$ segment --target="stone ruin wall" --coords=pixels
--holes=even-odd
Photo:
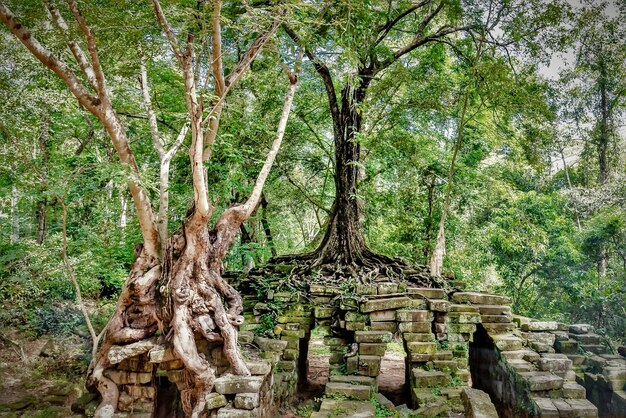
[[[469,292],[446,293],[443,289],[406,287],[384,282],[376,286],[359,286],[357,297],[346,295],[338,287],[311,285],[308,293],[271,293],[262,300],[252,295],[244,295],[245,323],[240,326],[239,338],[252,377],[225,375],[216,380],[214,390],[207,398],[207,413],[209,417],[230,418],[274,417],[280,406],[292,402],[299,384],[306,384],[308,344],[313,329],[322,336],[330,351],[330,376],[321,410],[311,417],[350,416],[337,414],[337,399],[368,400],[377,394],[377,381],[387,344],[395,336],[401,338],[406,354],[405,397],[419,416],[434,416],[451,412],[464,413],[468,416],[497,416],[493,404],[501,417],[581,417],[626,416],[626,361],[623,346],[620,355],[607,354],[599,336],[587,325],[566,325],[554,322],[543,322],[512,315],[509,297]],[[105,374],[121,387],[117,417],[155,417],[163,399],[172,397],[173,386],[185,390],[184,366],[168,346],[153,339],[111,349],[110,359],[115,366]],[[197,348],[217,366],[218,376],[229,368],[218,343],[207,343]],[[273,331],[275,339],[256,335],[265,326],[264,315],[275,311],[276,306],[283,306]],[[170,394],[165,393],[163,382],[170,382]],[[483,406],[487,412],[475,411]]]

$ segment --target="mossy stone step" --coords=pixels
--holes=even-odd
[[[377,390],[377,379],[372,377],[365,376],[351,375],[331,375],[329,381],[337,383],[345,383],[357,385],[361,385],[370,386],[375,393]]]
[[[329,397],[340,396],[344,396],[351,399],[362,400],[369,400],[372,392],[372,387],[368,385],[361,385],[348,383],[338,382],[330,382],[326,384],[325,392],[325,396]]]
[[[311,414],[309,418],[374,418],[376,413],[376,408],[371,402],[367,401],[346,400],[324,399],[320,407],[320,410]]]

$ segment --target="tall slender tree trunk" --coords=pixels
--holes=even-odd
[[[599,86],[600,100],[600,112],[599,135],[597,143],[598,163],[598,182],[601,188],[607,183],[609,175],[608,151],[609,143],[609,116],[606,67],[602,58],[600,58],[599,66],[600,68]],[[598,263],[597,267],[599,278],[598,286],[600,284],[600,280],[606,276],[607,268],[607,262],[606,245],[601,242],[598,252]]]
[[[429,264],[431,274],[437,276],[441,276],[443,269],[443,263],[446,251],[445,246],[445,221],[449,210],[455,170],[455,164],[461,144],[466,120],[465,119],[467,109],[469,100],[469,92],[465,91],[457,132],[457,136],[454,147],[453,154],[449,169],[445,200],[440,220],[436,242]]]
[[[48,174],[49,153],[48,144],[50,121],[50,117],[48,113],[43,115],[42,124],[42,131],[39,138],[39,146],[41,158],[40,169],[41,187],[41,191],[43,194],[47,190]],[[36,212],[36,219],[37,227],[36,242],[41,245],[44,241],[46,233],[47,198],[43,195],[37,203]]]
[[[17,188],[14,184],[12,187],[11,202],[11,217],[12,223],[11,221],[12,226],[10,238],[10,243],[13,244],[17,243],[19,239],[19,224],[18,201],[18,192]]]

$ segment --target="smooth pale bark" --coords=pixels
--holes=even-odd
[[[159,177],[159,207],[157,221],[157,227],[159,235],[159,240],[161,244],[161,258],[163,258],[167,250],[168,240],[168,221],[169,199],[169,180],[170,164],[173,158],[181,146],[185,138],[189,128],[187,122],[183,125],[172,145],[167,150],[165,142],[159,131],[156,115],[153,108],[151,100],[146,67],[142,56],[140,59],[140,77],[139,77],[142,94],[148,117],[153,145],[157,152],[160,160]]]

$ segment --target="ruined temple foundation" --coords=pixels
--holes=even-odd
[[[218,342],[197,347],[218,369],[213,391],[207,398],[207,416],[223,418],[275,417],[280,406],[293,402],[299,384],[306,384],[308,347],[312,329],[323,336],[330,351],[330,376],[320,408],[310,417],[374,417],[377,403],[408,416],[433,417],[455,413],[470,417],[626,417],[626,350],[620,347],[620,354],[609,354],[601,338],[586,324],[568,325],[512,315],[509,297],[462,291],[452,292],[434,288],[414,288],[390,283],[357,288],[358,296],[346,295],[339,287],[311,285],[308,294],[293,292],[269,293],[263,300],[251,295],[244,295],[245,323],[240,326],[239,341],[252,376],[244,377],[227,374],[229,365]],[[105,372],[120,388],[117,417],[151,417],[164,407],[162,399],[185,389],[185,371],[170,347],[153,339],[111,349],[109,357],[115,368]],[[387,344],[393,339],[401,340],[405,351],[405,386],[407,407],[394,405],[378,392],[378,380]],[[263,318],[275,307],[282,307],[270,338],[258,335],[267,325]]]

